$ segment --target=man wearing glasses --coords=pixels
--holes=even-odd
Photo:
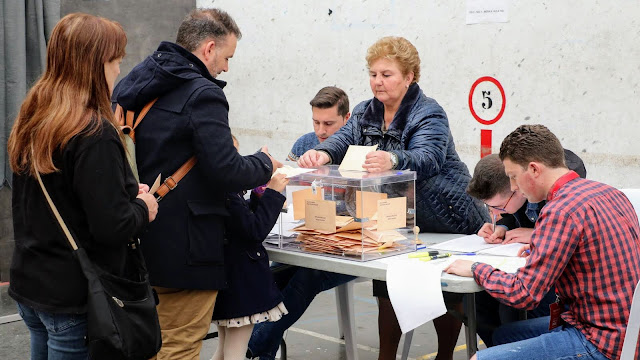
[[[485,157],[478,162],[474,170],[473,177],[467,188],[467,192],[472,196],[483,201],[493,220],[491,224],[487,223],[479,231],[477,235],[483,237],[487,243],[510,243],[514,242],[525,243],[529,242],[534,225],[545,202],[535,203],[528,202],[521,192],[511,190],[509,179],[505,174],[504,167],[497,154],[493,154]],[[570,170],[576,171],[581,177],[586,178],[586,170],[583,162],[578,156],[569,150],[564,149],[565,162]]]
[[[510,181],[505,172],[504,165],[497,154],[491,154],[481,159],[477,164],[474,170],[473,176],[467,188],[468,194],[484,202],[493,220],[491,224],[487,223],[479,230],[478,235],[482,237],[489,243],[509,243],[514,242],[529,243],[535,223],[545,202],[535,203],[528,202],[522,193],[518,191],[511,191]],[[500,303],[486,292],[481,292],[475,294],[476,302],[476,314],[479,325],[477,331],[487,347],[493,346],[492,333],[498,326],[520,320],[520,314],[518,310]],[[553,287],[544,297],[536,309],[527,312],[527,319],[549,316],[549,305],[556,301],[555,289]],[[586,170],[581,159],[571,151],[565,149],[565,162],[570,169],[576,171],[582,178],[586,177]]]

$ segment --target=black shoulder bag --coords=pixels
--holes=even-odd
[[[118,359],[129,360],[150,358],[160,350],[162,343],[160,327],[156,309],[157,298],[150,285],[144,260],[135,242],[129,243],[129,250],[131,261],[137,272],[132,278],[123,278],[108,273],[92,263],[84,249],[78,247],[47,191],[39,174],[37,174],[38,181],[53,213],[57,219],[69,242],[88,282],[87,309],[87,320],[88,330],[87,339],[90,358],[94,360],[103,359]]]

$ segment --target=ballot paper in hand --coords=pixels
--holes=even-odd
[[[288,165],[285,165],[276,169],[272,176],[272,177],[276,175],[277,174],[285,174],[285,177],[288,178],[301,174],[317,170],[318,169],[310,168],[300,168],[292,167]]]
[[[431,264],[419,261],[397,261],[389,264],[386,275],[387,285],[390,298],[403,334],[410,331],[425,323],[434,319],[446,313],[446,308],[442,294],[441,281],[442,265]]]
[[[161,178],[161,174],[159,174],[150,188],[149,193],[151,194],[155,194],[155,193],[158,189],[160,186]]]
[[[362,166],[364,164],[367,154],[371,152],[376,151],[378,144],[370,146],[350,145],[339,167],[339,170],[366,171]]]

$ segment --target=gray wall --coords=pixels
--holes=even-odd
[[[61,16],[75,12],[83,12],[101,16],[117,21],[123,26],[128,38],[128,42],[126,50],[127,54],[121,66],[121,77],[126,74],[138,63],[157,48],[158,44],[164,40],[175,41],[177,30],[181,21],[187,13],[196,7],[196,0],[66,0],[61,0]]]
[[[75,12],[83,12],[102,16],[120,22],[128,36],[127,54],[121,66],[121,76],[125,75],[138,63],[154,50],[160,42],[164,40],[175,41],[177,29],[184,16],[196,6],[196,0],[108,0],[61,0],[61,16]],[[0,282],[9,280],[8,272],[13,248],[13,230],[11,220],[11,195],[9,187],[5,187],[0,190]]]

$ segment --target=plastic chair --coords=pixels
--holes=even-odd
[[[620,189],[627,197],[633,206],[638,216],[639,219],[640,217],[640,189]]]
[[[638,339],[640,335],[640,280],[635,289],[633,298],[625,336],[623,344],[620,360],[633,360],[635,355]]]

